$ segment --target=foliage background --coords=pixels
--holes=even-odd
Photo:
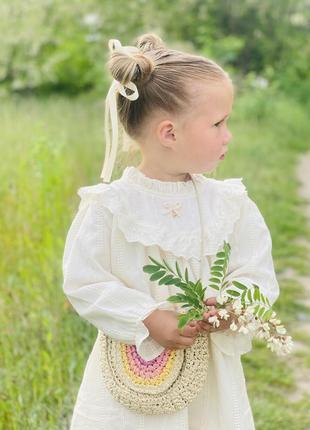
[[[0,152],[2,158],[0,168],[0,262],[1,284],[0,315],[0,430],[51,430],[68,429],[73,407],[87,358],[96,337],[96,329],[76,314],[63,294],[61,263],[65,237],[78,205],[77,189],[84,184],[98,183],[104,152],[103,129],[104,98],[111,79],[105,68],[109,38],[118,38],[123,45],[134,43],[136,37],[145,32],[156,32],[169,46],[209,56],[230,72],[236,87],[236,99],[230,121],[234,137],[229,155],[217,171],[217,178],[242,176],[249,192],[263,214],[272,234],[275,267],[280,281],[281,293],[276,308],[295,340],[305,347],[286,359],[275,358],[260,342],[255,343],[252,352],[242,357],[257,430],[307,430],[310,426],[310,396],[297,395],[296,368],[305,380],[310,368],[310,338],[308,332],[300,328],[300,322],[309,320],[309,310],[304,303],[305,291],[295,278],[281,277],[288,268],[298,275],[309,276],[309,258],[299,239],[310,242],[310,230],[305,223],[304,202],[299,196],[295,169],[298,157],[310,149],[309,96],[309,0],[216,0],[181,0],[176,2],[136,0],[131,2],[99,0],[27,0],[0,2]],[[140,155],[120,152],[112,179],[119,177],[125,165],[138,163]]]

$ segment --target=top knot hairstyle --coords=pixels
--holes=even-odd
[[[134,46],[122,46],[117,39],[110,39],[109,44],[111,53],[107,63],[107,67],[113,78],[116,91],[113,95],[113,102],[109,93],[107,98],[115,111],[126,133],[135,141],[143,141],[143,130],[147,120],[154,112],[161,111],[174,114],[190,109],[196,98],[191,95],[191,84],[200,80],[206,82],[222,81],[230,78],[228,74],[215,62],[205,57],[167,48],[160,37],[151,33],[146,33],[138,37]],[[110,161],[105,163],[113,166],[116,155],[115,150]],[[112,171],[106,167],[108,172],[105,176],[109,181]],[[117,122],[111,113],[112,126]],[[117,132],[115,132],[114,141],[117,141]]]

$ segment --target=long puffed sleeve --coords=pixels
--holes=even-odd
[[[275,273],[272,255],[272,239],[268,228],[262,215],[257,206],[252,199],[247,196],[241,210],[240,217],[236,224],[231,240],[229,242],[231,246],[231,251],[226,280],[230,282],[236,280],[251,288],[253,284],[259,285],[261,293],[268,297],[271,305],[275,302],[279,295],[279,287]],[[229,330],[211,334],[213,340],[222,351],[228,354],[243,354],[251,350],[252,346],[252,335],[248,334],[238,333]],[[237,289],[232,284],[230,289]]]
[[[151,360],[161,353],[165,348],[149,336],[149,331],[142,321],[154,310],[160,308],[164,309],[171,308],[167,301],[157,302],[148,294],[134,289],[127,286],[110,272],[110,237],[112,218],[112,214],[107,211],[103,212],[102,202],[100,202],[100,197],[95,195],[81,202],[79,209],[69,229],[66,240],[63,259],[63,289],[70,302],[79,315],[109,336],[125,343],[136,345],[138,353],[146,360]]]

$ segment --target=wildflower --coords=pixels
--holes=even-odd
[[[235,323],[236,322],[232,322],[231,326],[230,324],[230,328],[232,331],[236,331],[238,327],[237,326]]]
[[[220,309],[218,312],[218,313],[220,317],[221,318],[225,320],[227,320],[229,318],[229,314],[226,309]]]
[[[212,316],[208,318],[208,322],[212,324],[214,328],[215,327],[216,328],[220,326],[220,321],[219,321],[217,316],[215,315],[216,316]]]
[[[234,302],[233,300],[232,306],[234,311],[236,315],[240,315],[242,311],[242,304],[240,300],[235,300]]]
[[[281,326],[276,326],[276,330],[278,334],[282,334],[282,335],[286,334],[286,330],[283,325],[279,325]]]

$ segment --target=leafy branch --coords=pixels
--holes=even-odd
[[[169,265],[165,259],[160,262],[149,256],[149,259],[155,264],[151,264],[143,266],[143,272],[150,274],[150,281],[158,281],[158,285],[174,285],[183,291],[167,298],[167,301],[181,305],[181,308],[187,309],[187,313],[182,313],[178,315],[179,323],[178,327],[182,328],[192,320],[201,320],[205,311],[208,311],[208,307],[204,302],[205,292],[208,287],[203,287],[200,279],[195,283],[190,280],[188,274],[188,269],[186,268],[183,276],[178,263],[179,262],[175,262],[175,270]],[[269,301],[260,291],[259,286],[252,284],[254,288],[250,288],[238,281],[231,281],[236,288],[231,290],[231,286],[226,279],[231,247],[229,243],[224,241],[223,249],[216,254],[216,259],[210,269],[209,287],[219,292],[219,296],[226,295],[226,302],[230,303],[239,298],[243,307],[245,307],[247,303],[251,305],[256,304],[254,314],[259,318],[266,320],[271,317],[273,311]],[[224,308],[225,306],[219,302],[216,305],[217,308]]]

